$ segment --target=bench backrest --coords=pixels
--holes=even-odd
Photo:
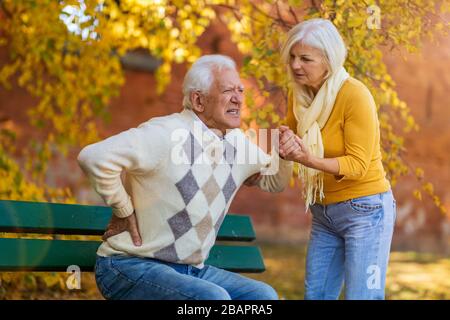
[[[97,206],[18,201],[0,200],[0,232],[9,233],[32,233],[58,235],[102,235],[111,217],[111,208],[103,206]],[[79,266],[81,270],[92,271],[95,263],[96,250],[102,241],[78,240],[41,239],[10,238],[0,235],[0,271],[17,271],[21,270],[40,271],[66,271],[68,266],[75,265]],[[206,263],[235,272],[263,272],[265,268],[261,253],[258,247],[254,245],[248,245],[256,238],[255,233],[250,217],[242,215],[226,215],[218,234],[217,241],[227,241],[220,244],[216,243],[212,249]]]

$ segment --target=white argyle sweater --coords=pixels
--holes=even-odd
[[[163,117],[154,118],[138,126],[93,144],[86,146],[79,154],[78,161],[96,191],[118,217],[126,217],[136,212],[142,242],[142,246],[135,246],[128,231],[123,232],[108,239],[98,248],[97,255],[104,256],[119,254],[154,258],[170,262],[188,264],[202,267],[215,241],[219,228],[238,189],[248,177],[258,172],[272,171],[279,164],[276,174],[264,174],[258,184],[261,189],[272,192],[282,191],[287,184],[291,175],[292,163],[281,159],[278,155],[271,157],[250,141],[240,129],[231,130],[222,138],[206,127],[202,121],[189,109]]]

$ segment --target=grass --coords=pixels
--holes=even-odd
[[[450,299],[450,258],[426,253],[408,252],[391,252],[386,284],[386,299],[402,300],[405,299]],[[254,275],[250,274],[245,274],[252,278],[267,282],[273,286],[279,294],[281,299],[304,299],[304,271],[306,250],[306,246],[296,245],[285,245],[263,244],[261,247],[265,260],[267,270],[263,273]]]

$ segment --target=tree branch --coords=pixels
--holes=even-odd
[[[281,14],[279,6],[278,0],[277,0],[275,4],[277,12],[278,19],[281,23],[286,29],[290,29],[291,27],[281,16]]]
[[[313,7],[318,11],[320,11],[316,3],[315,4],[315,0],[311,0],[311,6]]]
[[[11,19],[13,17],[12,15],[7,9],[5,5],[4,0],[0,0],[0,6],[1,10],[5,13],[6,16]]]
[[[299,22],[299,20],[295,12],[291,6],[289,6],[289,11],[294,18],[297,25]]]

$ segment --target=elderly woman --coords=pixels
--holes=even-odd
[[[282,50],[282,58],[287,67],[290,80],[287,121],[288,127],[281,127],[280,144],[280,157],[299,163],[299,176],[303,182],[305,203],[312,213],[312,227],[306,262],[305,299],[337,299],[345,282],[345,299],[384,299],[385,278],[394,226],[396,206],[389,182],[385,177],[380,148],[380,132],[376,105],[370,92],[364,84],[348,75],[343,65],[346,58],[346,48],[342,38],[333,24],[328,20],[312,19],[299,24],[290,30]]]

